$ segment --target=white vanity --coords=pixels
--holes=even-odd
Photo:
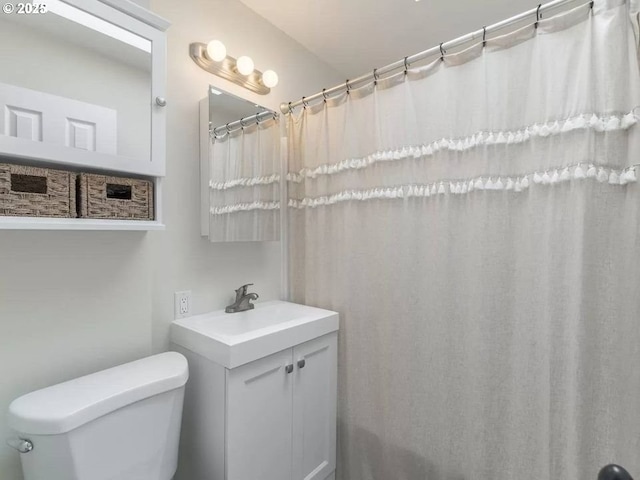
[[[336,442],[337,333],[340,321],[336,312],[280,301],[257,303],[255,309],[227,315],[223,310],[177,320],[172,325],[171,336],[173,349],[185,355],[189,361],[190,375],[186,390],[181,443],[181,456],[177,480],[331,480],[335,477]]]

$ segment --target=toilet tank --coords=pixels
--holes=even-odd
[[[170,480],[176,472],[184,389],[189,374],[186,358],[177,352],[167,352],[122,365],[27,394],[13,401],[9,408],[8,424],[19,438],[29,440],[33,445],[33,451],[20,454],[25,480]]]

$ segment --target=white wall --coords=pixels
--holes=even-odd
[[[17,480],[21,478],[18,455],[3,442],[8,433],[5,425],[6,411],[11,400],[27,392],[78,376],[144,356],[151,352],[151,271],[150,244],[143,234],[130,232],[36,232],[0,231],[0,479]]]
[[[168,96],[169,108],[167,153],[168,163],[165,197],[167,231],[154,234],[154,257],[160,260],[155,265],[153,315],[153,349],[159,351],[168,348],[169,324],[173,319],[173,291],[192,290],[195,312],[220,308],[232,302],[235,288],[244,283],[254,283],[253,291],[259,293],[261,301],[278,298],[280,286],[280,243],[254,243],[211,244],[199,235],[199,125],[198,102],[206,96],[209,85],[278,111],[280,102],[307,95],[339,82],[340,76],[310,54],[305,49],[236,0],[190,0],[183,2],[168,0],[151,0],[152,10],[173,23],[168,31],[169,87]],[[190,58],[188,52],[189,44],[196,41],[206,42],[216,37],[225,43],[229,55],[237,57],[244,54],[251,56],[259,70],[273,69],[279,74],[280,82],[267,97],[256,94],[201,70]]]
[[[3,444],[6,434],[5,413],[11,399],[32,390],[163,350],[168,346],[169,325],[173,316],[173,291],[192,289],[195,313],[221,308],[232,300],[234,288],[244,282],[253,282],[262,300],[278,298],[280,282],[280,248],[278,243],[236,244],[210,244],[199,236],[198,101],[204,97],[208,83],[274,109],[282,102],[300,97],[341,81],[338,75],[283,34],[235,0],[180,1],[152,0],[151,8],[174,23],[169,31],[167,176],[164,196],[167,231],[146,234],[129,232],[0,232],[0,480],[21,480],[18,454]],[[252,95],[199,69],[188,56],[188,43],[218,37],[227,44],[230,54],[236,56],[246,53],[253,57],[259,69],[273,68],[280,74],[280,85],[267,97]]]

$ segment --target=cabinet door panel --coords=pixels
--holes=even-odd
[[[0,128],[0,135],[15,137],[89,151],[99,152],[113,155],[117,155],[117,112],[113,109],[72,99],[2,83],[0,83],[0,109],[5,111],[4,128]],[[0,117],[0,127],[3,119]]]
[[[294,347],[294,363],[295,367],[294,386],[293,480],[323,480],[335,470],[336,452],[336,408],[337,360],[337,333],[333,333]]]
[[[286,366],[292,364],[292,350],[290,349],[227,371],[226,480],[291,480],[292,456],[292,395],[293,373],[287,373]]]

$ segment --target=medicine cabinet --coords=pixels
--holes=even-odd
[[[165,174],[166,72],[166,37],[167,21],[128,0],[47,0],[46,13],[6,14],[0,15],[0,53],[3,65],[0,72],[0,162],[11,163],[16,162],[35,166],[150,179],[154,182],[156,217],[154,221],[101,221],[86,219],[58,219],[15,217],[0,217],[0,228],[103,229],[145,230],[162,228],[161,181]]]

